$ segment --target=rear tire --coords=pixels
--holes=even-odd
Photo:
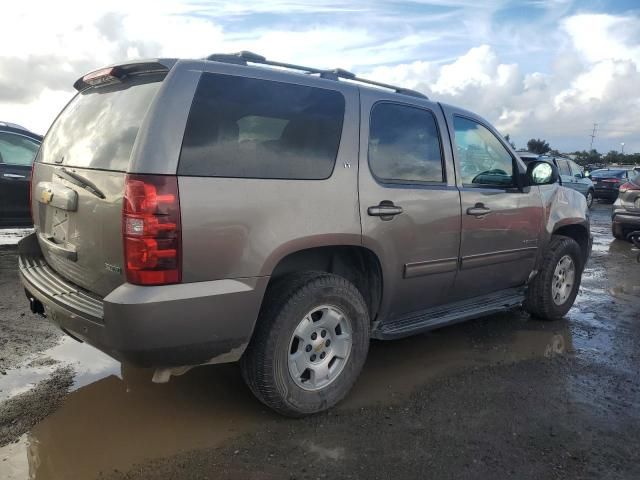
[[[612,223],[612,233],[615,239],[622,240],[622,241],[626,240],[624,233],[624,230],[621,225],[614,223]]]
[[[287,276],[268,288],[251,342],[241,360],[242,374],[249,388],[259,400],[280,414],[296,417],[317,413],[330,408],[343,399],[355,382],[365,362],[369,344],[369,318],[367,306],[362,296],[353,284],[338,275],[319,272],[307,272]],[[327,340],[334,343],[327,345]]]
[[[564,316],[572,307],[578,292],[583,268],[582,253],[580,247],[576,241],[569,237],[554,235],[550,242],[540,270],[529,285],[524,307],[530,314],[542,320],[556,320]]]

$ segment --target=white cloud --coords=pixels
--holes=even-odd
[[[107,64],[134,58],[160,56],[201,57],[213,52],[256,51],[270,58],[316,66],[347,68],[374,79],[421,90],[436,100],[455,104],[482,114],[522,145],[529,137],[545,137],[555,146],[568,149],[586,148],[592,123],[597,122],[603,127],[596,143],[600,149],[612,148],[624,137],[627,150],[640,150],[640,16],[632,13],[626,15],[582,14],[564,17],[571,6],[571,0],[527,1],[545,13],[540,23],[495,24],[493,17],[502,8],[510,5],[508,0],[477,2],[470,0],[419,0],[414,3],[415,15],[400,11],[398,5],[358,0],[353,2],[290,0],[262,2],[114,0],[87,5],[87,1],[39,2],[25,0],[4,5],[0,25],[3,37],[17,40],[0,43],[0,120],[19,122],[42,133],[73,93],[71,85],[83,73]],[[235,22],[257,13],[268,16],[279,15],[288,21],[259,22],[240,29]],[[536,64],[543,72],[530,71],[531,57],[543,57],[545,62]],[[305,22],[288,20],[292,15],[307,15]],[[330,22],[320,18],[324,15],[333,15]]]
[[[600,124],[600,132],[596,145],[602,150],[618,147],[620,138],[626,138],[626,151],[640,151],[640,18],[605,15],[579,15],[568,19],[563,23],[568,40],[568,46],[559,51],[549,73],[522,73],[518,65],[502,63],[493,47],[486,45],[472,48],[453,62],[442,65],[426,62],[417,62],[375,69],[369,73],[370,77],[383,81],[400,83],[423,91],[436,100],[454,104],[479,113],[492,121],[504,134],[509,133],[521,147],[532,137],[542,137],[550,140],[552,145],[567,150],[588,148],[588,134],[594,122]]]

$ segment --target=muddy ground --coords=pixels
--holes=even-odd
[[[235,365],[202,367],[161,386],[150,383],[151,372],[117,364],[92,348],[61,337],[53,327],[29,313],[17,281],[14,249],[0,249],[0,370],[0,434],[0,478],[71,479],[140,479],[191,478],[195,479],[440,478],[640,478],[640,267],[629,244],[613,240],[610,234],[610,205],[597,204],[593,211],[594,250],[576,304],[565,320],[547,323],[536,321],[520,311],[504,313],[395,342],[373,342],[364,372],[349,397],[331,412],[300,420],[283,419],[264,408],[248,392]]]

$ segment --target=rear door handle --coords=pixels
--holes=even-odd
[[[486,207],[482,203],[478,203],[473,207],[469,207],[466,211],[467,214],[473,216],[480,217],[488,214],[491,213],[491,209]]]
[[[6,173],[2,175],[4,178],[13,179],[26,179],[27,177],[23,175],[8,173]]]
[[[379,205],[375,206],[368,207],[367,212],[369,216],[377,216],[384,220],[391,220],[396,215],[403,213],[402,207],[394,205],[391,201],[382,201]]]

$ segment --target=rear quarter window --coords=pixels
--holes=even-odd
[[[336,91],[318,88],[250,78],[204,73],[199,83],[187,122],[178,169],[178,174],[192,176],[285,179],[326,179],[333,171],[341,136],[345,107],[344,95]]]

